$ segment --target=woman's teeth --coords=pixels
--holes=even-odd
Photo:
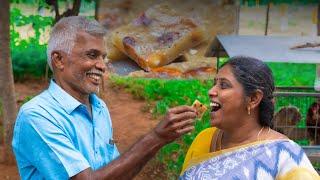
[[[211,112],[215,112],[219,110],[221,107],[221,105],[215,102],[211,102],[210,104],[211,110]]]

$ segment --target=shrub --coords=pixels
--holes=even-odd
[[[10,44],[11,54],[13,69],[14,76],[16,80],[21,80],[29,77],[33,77],[38,78],[42,76],[43,77],[45,73],[46,61],[46,44],[42,44],[40,41],[40,37],[43,36],[46,28],[51,26],[53,19],[52,17],[43,17],[39,15],[33,15],[27,16],[23,15],[19,9],[13,8],[10,12]],[[29,37],[26,39],[21,39],[19,32],[18,33],[17,28],[26,25],[31,25],[34,31],[34,36]]]

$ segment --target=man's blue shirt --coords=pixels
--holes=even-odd
[[[120,155],[113,141],[112,134],[112,126],[109,112],[104,102],[94,94],[90,94],[90,101],[92,108],[92,118],[85,105],[81,103],[66,92],[52,80],[48,89],[25,104],[20,108],[15,125],[12,145],[16,158],[20,175],[22,179],[67,179],[90,167],[94,170],[101,168]]]

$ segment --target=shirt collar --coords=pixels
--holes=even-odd
[[[64,90],[57,84],[55,82],[53,79],[51,79],[50,84],[48,90],[51,95],[61,106],[68,114],[72,113],[76,108],[82,104],[82,103],[77,100]],[[101,104],[98,97],[93,93],[89,95],[90,102],[93,107],[96,107],[100,109],[101,105]]]
[[[57,84],[56,84],[54,80],[52,79],[50,82],[50,84],[48,90],[51,95],[61,106],[65,111],[69,114],[79,106],[82,104],[76,99],[69,94],[64,90]]]

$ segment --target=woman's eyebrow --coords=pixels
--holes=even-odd
[[[217,80],[222,81],[230,81],[226,78],[222,77],[218,78],[214,78],[215,81],[219,81]]]

